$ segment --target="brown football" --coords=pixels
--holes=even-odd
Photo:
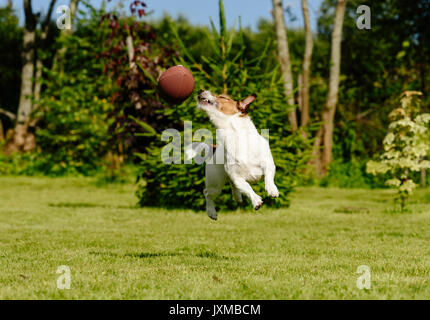
[[[171,103],[180,103],[187,99],[192,93],[195,85],[194,80],[192,74],[188,69],[181,65],[177,65],[170,68],[165,71],[160,77],[158,83],[160,93],[163,98],[167,101]]]

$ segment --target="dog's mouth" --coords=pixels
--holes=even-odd
[[[197,97],[199,104],[204,105],[210,105],[214,104],[214,100],[213,102],[212,99],[208,98],[206,93],[201,92]]]
[[[210,103],[209,99],[205,98],[199,98],[199,102],[201,103],[205,103],[209,104]]]

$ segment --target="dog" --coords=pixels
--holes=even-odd
[[[243,202],[242,195],[247,195],[256,211],[263,205],[262,197],[255,193],[250,184],[257,182],[264,177],[265,189],[270,197],[278,197],[279,193],[274,181],[276,169],[268,141],[259,134],[247,111],[252,102],[256,101],[256,95],[251,95],[237,102],[225,94],[217,95],[213,94],[209,91],[199,90],[197,97],[197,107],[205,112],[217,130],[217,145],[214,153],[208,152],[211,148],[207,143],[193,143],[186,148],[185,152],[188,159],[195,157],[203,148],[208,155],[205,170],[205,188],[204,193],[206,201],[206,208],[207,214],[212,220],[217,220],[217,213],[215,207],[214,200],[221,192],[226,180],[230,182],[234,199],[239,203]]]

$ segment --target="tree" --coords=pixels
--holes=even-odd
[[[290,56],[289,52],[287,36],[283,9],[282,0],[273,0],[273,13],[275,24],[275,31],[277,40],[278,56],[279,62],[281,67],[281,71],[284,85],[284,93],[287,99],[288,106],[291,108],[295,105],[294,99],[293,86],[293,78],[291,68]],[[297,130],[298,126],[296,113],[295,109],[289,112],[288,117],[291,128],[293,132]]]
[[[4,140],[6,131],[12,124],[16,117],[15,113],[19,100],[21,64],[21,60],[17,52],[21,52],[22,40],[22,32],[18,18],[14,12],[11,0],[9,0],[5,7],[0,8],[0,37],[2,44],[0,51],[0,132],[0,143]]]
[[[34,67],[34,56],[36,32],[37,16],[33,13],[31,0],[24,0],[25,23],[23,37],[23,48],[22,57],[23,61],[21,75],[21,82],[20,97],[15,128],[14,132],[13,143],[9,145],[8,151],[12,151],[25,150],[31,148],[31,142],[27,138],[27,132],[30,116],[32,109],[33,79]]]
[[[430,77],[430,29],[428,25],[430,10],[430,0],[409,1],[403,0],[381,1],[359,0],[347,0],[342,32],[341,77],[339,85],[339,96],[336,108],[333,141],[333,160],[337,167],[336,172],[346,172],[352,163],[356,163],[356,169],[362,171],[363,178],[370,183],[380,184],[380,180],[365,174],[365,164],[374,154],[379,152],[379,142],[385,137],[388,120],[386,115],[396,107],[399,92],[407,90],[417,90],[423,92],[423,107],[428,106],[430,101],[429,89]],[[319,50],[314,50],[312,61],[312,72],[313,86],[311,92],[311,119],[315,118],[314,113],[319,106],[324,106],[326,102],[317,97],[318,93],[327,97],[325,85],[317,86],[318,75],[328,78],[330,73],[323,67],[328,65],[327,43],[330,43],[333,27],[335,0],[324,0],[321,5],[318,20],[318,35],[314,37],[315,45]],[[361,5],[371,6],[371,30],[357,30],[357,8]],[[337,174],[332,170],[333,177]]]
[[[321,174],[326,174],[332,161],[333,137],[335,112],[338,98],[339,80],[340,73],[341,51],[342,30],[345,11],[346,0],[337,0],[331,43],[330,68],[329,85],[329,89],[327,101],[321,117],[323,122],[322,128],[317,135],[317,139],[320,139],[318,135],[322,136],[323,149],[321,157],[322,170]]]
[[[421,170],[430,168],[430,161],[424,159],[427,155],[430,149],[429,138],[429,132],[430,114],[427,113],[421,114],[421,102],[419,98],[421,92],[411,91],[407,91],[402,94],[400,101],[401,103],[400,107],[392,111],[389,116],[392,121],[389,127],[389,131],[383,142],[385,152],[381,156],[379,161],[369,161],[367,164],[367,171],[373,175],[389,173],[392,179],[387,180],[386,185],[398,187],[398,199],[400,203],[402,212],[405,208],[406,202],[416,186],[412,176],[412,172],[417,172]]]
[[[309,92],[310,72],[311,62],[313,47],[313,39],[311,27],[310,22],[308,5],[307,0],[302,0],[302,9],[304,21],[305,31],[305,51],[303,59],[302,73],[301,94],[301,102],[302,106],[301,113],[301,122],[300,124],[302,128],[305,128],[309,122],[310,118],[309,111]]]
[[[49,24],[54,6],[57,0],[51,0],[48,11],[45,18],[41,24],[41,28],[40,37],[38,41],[38,50],[36,51],[37,55],[36,64],[36,69],[34,89],[34,99],[33,110],[35,110],[40,97],[42,83],[42,73],[43,65],[42,61],[41,52],[45,47],[49,28]]]
[[[61,48],[66,48],[65,55],[61,60],[61,68],[44,68],[41,99],[38,103],[38,107],[32,115],[32,121],[37,120],[35,135],[38,147],[30,154],[25,156],[33,160],[25,166],[26,172],[38,172],[49,175],[78,174],[90,175],[98,171],[103,171],[110,164],[107,158],[108,151],[112,149],[108,129],[112,121],[108,118],[108,114],[113,111],[113,105],[109,100],[114,88],[114,80],[104,73],[104,66],[102,62],[101,55],[105,48],[102,39],[111,31],[104,25],[100,25],[101,16],[105,14],[103,8],[99,10],[87,4],[88,14],[75,21],[73,32],[57,40]],[[51,57],[59,51],[51,52]]]
[[[24,0],[25,23],[24,28],[23,41],[21,83],[20,96],[15,125],[13,139],[8,145],[6,149],[8,152],[15,151],[27,151],[33,149],[35,145],[34,135],[28,132],[30,121],[30,117],[35,107],[32,101],[40,99],[42,68],[42,62],[38,53],[35,66],[35,57],[37,45],[43,47],[46,39],[50,17],[56,0],[51,0],[49,7],[48,13],[42,24],[41,38],[36,44],[36,30],[38,21],[40,14],[33,13],[31,0]],[[33,76],[37,77],[34,84],[33,81]]]
[[[45,47],[46,43],[50,20],[56,0],[51,0],[48,11],[41,25],[40,38],[36,40],[36,31],[40,13],[35,14],[32,10],[32,0],[24,0],[25,24],[24,28],[23,41],[21,83],[20,96],[13,136],[13,139],[7,143],[6,150],[9,153],[15,151],[28,151],[33,149],[36,144],[34,134],[29,132],[31,114],[35,111],[41,94],[41,84],[43,65],[41,55],[42,51]],[[73,19],[79,0],[70,0],[70,13],[71,19]]]

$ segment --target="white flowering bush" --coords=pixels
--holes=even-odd
[[[420,114],[420,97],[421,93],[416,91],[405,91],[400,98],[401,106],[393,110],[389,115],[391,122],[389,126],[389,131],[383,141],[384,152],[380,157],[380,161],[369,161],[367,164],[367,172],[375,175],[389,173],[391,178],[385,182],[389,186],[396,187],[398,191],[398,198],[403,212],[408,197],[412,194],[416,184],[411,177],[412,173],[423,169],[430,168],[430,161],[425,159],[429,153],[430,147],[430,133],[429,129],[430,119],[430,114]]]

